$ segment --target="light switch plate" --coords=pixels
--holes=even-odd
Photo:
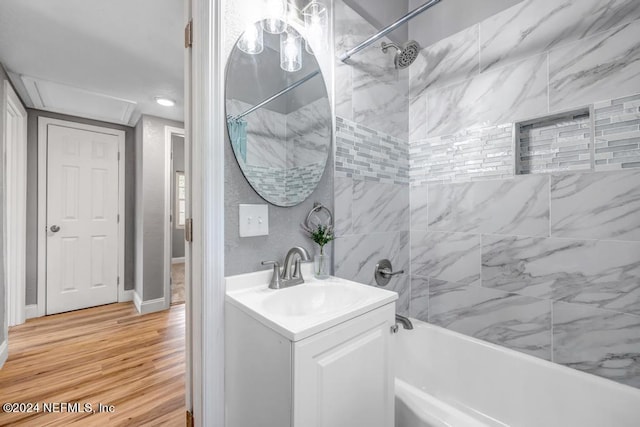
[[[264,204],[239,204],[239,233],[240,237],[246,237],[268,235],[269,233],[269,226],[268,205]]]

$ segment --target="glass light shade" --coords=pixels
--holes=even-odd
[[[262,24],[264,31],[273,34],[282,34],[286,29],[286,0],[264,0],[263,7],[266,18]]]
[[[262,26],[260,22],[256,22],[255,24],[252,24],[247,27],[238,42],[238,48],[244,52],[253,55],[261,53],[263,50],[264,45],[263,42],[263,33]]]
[[[289,27],[286,32],[283,32],[280,36],[280,65],[283,70],[290,72],[299,71],[302,67],[302,38],[296,31]]]
[[[302,12],[304,18],[305,32],[305,48],[308,53],[314,54],[313,47],[320,50],[324,50],[327,39],[328,25],[328,17],[327,8],[321,3],[314,0],[305,7]]]

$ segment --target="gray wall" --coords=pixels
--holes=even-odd
[[[144,245],[136,242],[143,242],[144,233],[143,220],[144,196],[142,184],[141,172],[143,169],[143,160],[142,156],[143,150],[143,121],[141,117],[134,129],[135,154],[135,167],[136,173],[134,186],[137,197],[135,199],[135,225],[134,230],[136,243],[134,256],[135,260],[134,264],[135,274],[134,288],[137,295],[142,299],[143,293],[143,276],[144,270],[143,265]]]
[[[124,285],[127,290],[134,288],[134,261],[135,244],[134,233],[135,225],[134,221],[135,217],[135,148],[133,128],[114,124],[32,109],[28,109],[28,125],[27,136],[28,140],[27,153],[27,231],[26,254],[26,305],[37,304],[37,247],[38,175],[38,117],[45,117],[121,130],[125,131],[125,212],[124,216],[125,226],[125,270]]]
[[[185,152],[184,141],[184,137],[175,135],[172,138],[173,166],[171,196],[172,202],[173,219],[172,250],[172,258],[179,258],[185,256],[185,251],[184,228],[177,228],[178,216],[176,202],[176,172],[185,172],[184,157]]]
[[[266,269],[259,263],[264,260],[277,260],[282,261],[288,249],[294,246],[301,246],[306,248],[312,256],[317,247],[302,230],[300,226],[315,202],[319,202],[333,210],[333,162],[330,155],[323,176],[316,189],[307,200],[297,206],[286,208],[279,207],[270,204],[260,197],[248,183],[238,165],[227,135],[225,133],[225,272],[226,276]],[[239,237],[239,204],[269,204],[269,210],[269,235],[253,237]],[[333,253],[332,245],[328,245],[326,249],[329,254]]]
[[[640,214],[640,110],[640,1],[583,0],[565,3],[560,8],[555,0],[530,0],[518,4],[422,50],[421,57],[412,67],[410,87],[411,207],[411,290],[410,313],[414,317],[525,353],[640,388]],[[592,117],[585,122],[567,120],[555,129],[533,128],[513,134],[513,122],[525,121],[592,105]],[[515,175],[516,148],[545,168],[528,175]],[[410,25],[417,38],[429,37],[430,26],[416,20]],[[461,16],[442,17],[442,27],[454,26]],[[527,37],[513,37],[527,30]]]
[[[183,128],[183,123],[168,120],[156,117],[143,115],[136,127],[136,134],[139,138],[136,142],[136,152],[138,168],[136,172],[137,205],[136,216],[136,236],[136,258],[139,262],[136,273],[138,280],[142,279],[142,290],[139,284],[135,287],[139,296],[145,301],[162,298],[164,294],[164,263],[169,261],[164,260],[164,189],[165,165],[165,126]]]
[[[278,260],[282,261],[288,249],[297,245],[307,248],[312,255],[316,249],[314,244],[299,227],[317,200],[333,210],[333,160],[330,154],[323,176],[315,190],[306,201],[296,207],[284,208],[269,205],[270,232],[268,236],[240,238],[238,226],[238,204],[268,204],[250,186],[242,173],[234,156],[226,131],[225,134],[225,275],[231,275],[266,269],[259,262],[263,260]],[[244,11],[234,10],[240,3],[230,5],[224,43],[227,60],[236,41],[248,23]],[[327,88],[331,88],[331,59],[329,55],[318,53],[317,56]],[[304,7],[309,0],[300,0],[297,6]],[[334,99],[330,90],[329,99]],[[333,253],[332,247],[328,247],[329,252]]]

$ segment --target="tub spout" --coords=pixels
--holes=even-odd
[[[396,324],[402,324],[403,328],[408,330],[412,330],[413,328],[412,321],[411,323],[410,319],[404,316],[398,314],[397,313],[395,317],[396,319]]]

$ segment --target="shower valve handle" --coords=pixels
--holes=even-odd
[[[393,272],[388,269],[380,269],[380,274],[387,277],[391,277],[396,275],[403,274],[405,270],[401,270]]]
[[[388,259],[383,259],[378,262],[375,267],[374,273],[374,277],[376,282],[379,286],[386,286],[393,277],[404,273],[405,270],[393,271],[391,263]]]

